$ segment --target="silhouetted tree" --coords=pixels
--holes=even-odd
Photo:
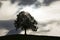
[[[26,34],[26,29],[32,29],[33,31],[37,31],[37,27],[34,25],[38,25],[37,24],[36,20],[28,13],[23,11],[21,12],[17,15],[17,19],[15,20],[15,24],[16,30],[20,28],[23,30],[25,30],[25,36]]]

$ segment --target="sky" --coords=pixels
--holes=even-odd
[[[53,30],[47,33],[45,33],[43,32],[43,35],[59,35],[60,36],[59,32],[60,32],[59,28],[60,28],[60,25],[59,25],[60,24],[60,11],[59,11],[60,10],[60,0],[43,0],[41,1],[41,0],[29,0],[29,1],[28,0],[9,0],[9,1],[0,1],[1,4],[0,5],[2,6],[0,7],[0,21],[2,21],[3,20],[4,22],[0,22],[0,25],[2,25],[3,24],[4,26],[6,26],[6,27],[3,27],[2,29],[0,29],[1,30],[1,33],[0,33],[1,35],[4,35],[4,33],[6,33],[5,35],[7,34],[7,32],[9,32],[9,31],[14,29],[14,27],[13,28],[11,26],[13,26],[13,22],[11,22],[16,19],[16,16],[18,13],[22,11],[26,11],[26,12],[29,12],[36,20],[38,23],[37,27],[39,27],[39,28],[37,32],[33,32],[29,30],[27,31],[27,34],[34,34],[35,33],[35,35],[40,35],[40,31],[42,29],[45,31],[45,30],[51,30],[52,29]],[[10,25],[8,26],[8,28],[6,28],[7,27],[6,24],[3,23],[6,23],[7,20],[8,20],[7,24],[9,23]],[[13,29],[9,29],[9,27]],[[55,34],[53,32],[56,32]],[[1,28],[2,26],[0,26]],[[2,30],[3,29],[3,31]],[[5,31],[5,30],[7,30]],[[12,20],[12,21],[11,20]],[[1,23],[2,23],[2,24]],[[56,31],[57,31],[57,32]],[[23,32],[22,32],[23,33]],[[29,32],[29,33],[28,32]],[[32,33],[31,33],[32,32]]]

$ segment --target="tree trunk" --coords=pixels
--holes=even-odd
[[[25,30],[25,35],[27,35],[26,32],[26,27]]]

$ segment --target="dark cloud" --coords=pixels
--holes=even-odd
[[[36,8],[40,7],[41,5],[46,4],[43,6],[48,6],[53,2],[58,1],[56,0],[44,0],[43,3],[42,3],[37,0],[20,0],[19,6],[20,5],[24,5],[22,6],[26,5],[30,5],[34,4]]]
[[[11,2],[13,5],[16,1],[17,0],[11,0]]]
[[[37,8],[41,6],[48,6],[53,2],[58,1],[60,0],[44,0],[42,3],[38,1],[36,1],[35,6]]]
[[[35,8],[39,8],[41,5],[41,3],[37,1],[36,3],[35,1]]]
[[[0,20],[0,29],[6,29],[10,31],[6,34],[8,35],[20,33],[22,30],[20,30],[16,31],[14,25],[14,20]]]
[[[10,30],[15,28],[13,22],[14,24],[14,20],[0,20],[0,29],[6,29]]]
[[[2,2],[0,2],[0,9],[2,6]]]
[[[27,6],[28,5],[29,6],[33,4],[36,6],[33,8],[39,8],[41,6],[48,6],[53,2],[58,1],[56,0],[44,0],[42,4],[40,1],[36,0],[11,0],[12,5],[13,4],[17,1],[18,2],[18,6]]]
[[[30,5],[34,4],[37,0],[20,0],[19,6],[20,5]]]
[[[12,4],[16,2],[17,1],[20,3],[17,5],[30,5],[34,4],[37,0],[11,0],[11,2]]]
[[[38,2],[38,0],[11,0],[11,2],[12,4],[16,2],[17,1],[20,3],[17,5],[30,5],[34,4],[39,5],[42,3]],[[44,0],[43,3],[44,4],[47,6],[53,2],[55,1],[59,1],[57,0]],[[35,4],[35,2],[36,2],[36,3]]]
[[[10,30],[6,35],[18,34],[22,32],[22,30],[17,30],[17,32],[14,28],[13,30]]]
[[[53,2],[58,1],[56,0],[44,0],[44,2],[43,3],[47,6],[51,4]]]

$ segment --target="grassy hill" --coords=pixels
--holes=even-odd
[[[15,34],[13,35],[9,35],[0,37],[0,40],[59,40],[60,38],[60,37],[56,37],[50,36],[44,36],[40,35],[42,36],[32,35],[23,35],[19,34]]]

